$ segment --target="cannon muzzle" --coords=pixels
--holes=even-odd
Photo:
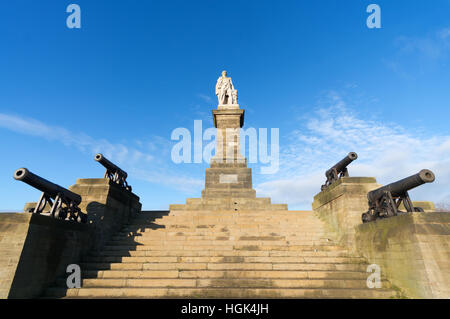
[[[427,169],[423,169],[418,173],[411,176],[369,192],[367,196],[369,201],[373,202],[382,197],[385,192],[390,192],[393,197],[398,197],[402,196],[407,192],[412,189],[424,184],[434,182],[435,176],[432,171]]]
[[[122,176],[126,179],[127,177],[127,173],[106,158],[100,153],[98,154],[96,154],[94,159],[102,165],[110,172],[113,174],[117,174],[116,173]]]
[[[321,188],[322,192],[324,190],[333,183],[343,177],[348,177],[348,173],[347,166],[359,157],[357,155],[355,152],[350,152],[348,155],[332,167],[325,172],[325,175],[327,179],[324,185],[323,184]]]
[[[69,190],[51,182],[34,174],[24,167],[16,170],[13,177],[17,180],[25,183],[43,192],[33,211],[34,213],[41,214],[48,203],[51,206],[50,215],[56,218],[65,219],[68,217],[71,220],[86,223],[87,221],[87,214],[82,213],[78,206],[82,200],[81,196]]]
[[[127,173],[113,163],[107,159],[100,153],[99,153],[95,155],[94,159],[106,168],[105,176],[103,177],[107,178],[121,186],[129,191],[131,191],[132,187],[128,185],[126,181],[127,175]]]
[[[344,171],[347,166],[352,162],[358,158],[357,153],[353,152],[350,152],[348,155],[336,164],[326,172],[326,176],[328,176],[329,175],[331,171],[336,170],[338,173]]]
[[[21,181],[41,191],[46,194],[50,197],[54,199],[56,198],[58,194],[63,195],[64,197],[78,205],[80,204],[82,199],[80,195],[72,192],[39,176],[34,174],[25,168],[21,168],[16,170],[14,174],[14,179]]]

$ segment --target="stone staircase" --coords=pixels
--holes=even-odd
[[[397,295],[386,280],[382,280],[382,289],[367,289],[367,264],[363,258],[353,256],[344,248],[334,243],[328,238],[321,221],[311,212],[282,210],[284,211],[181,211],[161,212],[145,211],[113,237],[101,251],[91,253],[81,264],[83,281],[81,289],[66,289],[65,277],[58,280],[54,286],[46,290],[45,297],[100,298],[391,298]]]

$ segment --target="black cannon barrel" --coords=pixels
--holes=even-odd
[[[335,169],[339,172],[346,168],[349,164],[358,158],[357,153],[353,152],[350,152],[347,156],[340,161],[327,171],[327,173],[328,173],[334,169]]]
[[[435,180],[435,176],[432,171],[427,169],[423,169],[418,173],[411,176],[390,184],[374,190],[368,193],[368,197],[369,201],[374,201],[382,196],[385,191],[390,192],[393,197],[403,196],[409,190],[419,186],[426,183],[430,183]]]
[[[62,194],[66,198],[78,205],[80,204],[82,199],[80,195],[72,192],[39,176],[34,174],[25,168],[21,168],[16,170],[14,174],[14,179],[21,181],[45,193],[52,198],[55,199],[58,194]]]
[[[127,178],[127,173],[117,166],[107,159],[100,153],[98,154],[96,154],[94,159],[102,165],[108,170],[114,173],[117,173],[125,178]]]

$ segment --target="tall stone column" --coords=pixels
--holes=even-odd
[[[244,123],[244,110],[240,109],[238,104],[232,108],[219,105],[218,109],[213,111],[214,124],[217,129],[217,138],[216,155],[211,159],[210,168],[206,169],[205,188],[202,192],[202,198],[256,198],[256,191],[252,189],[252,180],[251,169],[247,167],[246,158],[242,156],[240,149],[240,129]]]

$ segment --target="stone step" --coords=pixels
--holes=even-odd
[[[260,278],[297,279],[337,279],[341,280],[352,279],[360,279],[367,280],[369,273],[360,271],[300,271],[294,270],[280,271],[274,270],[262,271],[252,270],[236,271],[230,270],[226,271],[204,270],[148,270],[144,271],[124,270],[107,270],[103,271],[91,270],[86,270],[82,272],[82,278],[148,278],[193,278],[197,279],[220,278],[243,278],[256,279]]]
[[[314,240],[324,240],[331,243],[334,241],[333,238],[330,238],[330,234],[304,234],[300,233],[296,234],[287,234],[283,236],[278,235],[278,233],[270,233],[242,232],[238,233],[224,232],[205,233],[195,232],[185,232],[182,231],[178,232],[156,232],[134,233],[119,233],[113,236],[110,240],[143,240],[151,242],[160,241],[241,241],[284,241],[307,240],[309,241]]]
[[[157,240],[238,240],[236,239],[245,240],[249,240],[248,237],[272,240],[292,240],[305,239],[309,240],[320,239],[329,239],[326,234],[294,234],[283,236],[279,236],[275,233],[269,234],[243,233],[233,232],[235,233],[225,232],[205,234],[199,233],[183,233],[179,232],[177,233],[173,232],[169,233],[165,232],[139,232],[131,234],[121,232],[111,238],[114,240],[118,240],[130,238],[141,238]]]
[[[170,210],[182,210],[189,211],[201,209],[206,210],[216,210],[218,209],[223,210],[227,210],[234,209],[235,212],[251,210],[270,211],[288,210],[288,204],[273,204],[267,205],[256,202],[247,201],[246,203],[233,204],[233,203],[226,202],[219,204],[190,204],[174,205],[170,205]],[[252,200],[255,195],[249,193],[247,199]],[[225,198],[217,196],[218,201]]]
[[[46,293],[47,297],[96,298],[331,298],[335,299],[348,298],[362,298],[366,299],[373,298],[382,299],[394,297],[395,293],[391,290],[379,289],[326,289],[320,288],[312,289],[293,289],[271,288],[252,288],[248,289],[234,288],[83,288],[79,289],[49,288]]]
[[[117,235],[110,238],[113,240],[142,239],[144,240],[153,241],[208,241],[214,240],[225,241],[248,240],[272,240],[274,241],[279,240],[300,239],[298,238],[304,239],[321,238],[319,237],[314,237],[300,236],[302,237],[290,236],[287,237],[283,236],[245,236],[239,235],[235,236],[227,234],[213,235],[165,235],[164,233],[156,234],[147,233],[142,235]]]
[[[283,229],[276,227],[265,227],[256,225],[249,227],[236,227],[222,226],[222,227],[210,225],[185,226],[179,225],[167,225],[163,227],[160,225],[155,225],[151,226],[139,227],[122,229],[120,233],[132,234],[157,234],[174,233],[200,235],[208,234],[213,235],[221,235],[225,233],[239,235],[237,234],[247,235],[245,234],[254,235],[267,236],[273,233],[281,235],[280,232],[285,236],[300,235],[304,232],[307,236],[317,234],[318,236],[329,235],[329,232],[325,232],[322,228],[312,229],[304,231],[300,228],[291,227],[283,231]]]
[[[172,250],[170,249],[179,250],[188,250],[193,251],[197,250],[220,251],[242,250],[265,251],[278,250],[282,251],[297,250],[313,250],[314,248],[319,250],[323,247],[328,247],[329,249],[333,249],[326,244],[317,244],[313,246],[312,244],[304,243],[301,245],[259,245],[255,243],[245,245],[241,244],[231,245],[216,245],[212,244],[208,245],[194,245],[186,241],[184,245],[146,245],[135,243],[135,250]],[[110,242],[108,247],[112,247],[110,245],[121,247],[128,245],[128,246],[132,247],[133,244],[130,242],[118,242],[114,243]],[[340,247],[336,249],[341,249]],[[132,248],[129,250],[133,250]]]
[[[241,214],[239,215],[185,215],[187,216],[179,215],[167,215],[157,219],[159,221],[169,221],[173,220],[180,221],[200,221],[204,220],[221,221],[229,221],[252,220],[258,220],[263,221],[267,220],[274,221],[294,221],[316,223],[322,223],[320,220],[313,216],[305,216],[285,215],[279,216],[269,215],[263,216],[253,215],[247,215]],[[132,221],[147,221],[148,218],[141,219],[137,218]]]
[[[267,245],[263,246],[247,245],[237,245],[229,247],[227,246],[220,246],[218,250],[216,246],[193,246],[188,244],[183,246],[172,246],[170,250],[199,251],[257,251],[313,251],[342,251],[343,247],[336,245],[319,245],[315,246],[307,245],[283,246],[271,246]],[[105,251],[115,251],[119,250],[138,251],[144,250],[145,251],[161,251],[159,250],[167,251],[167,247],[163,246],[151,246],[127,243],[126,245],[107,245],[102,249]]]
[[[259,230],[264,231],[268,230],[272,232],[283,231],[290,233],[295,232],[299,233],[304,232],[325,231],[322,225],[302,225],[295,222],[279,223],[272,223],[270,222],[266,223],[250,221],[246,222],[232,222],[227,223],[223,222],[201,222],[197,223],[191,222],[181,222],[176,221],[172,222],[157,222],[149,224],[135,225],[129,225],[122,228],[122,231],[133,231],[151,229],[167,230],[174,229],[187,229],[191,230],[196,229],[221,229],[225,228],[236,231],[243,230]]]
[[[333,243],[332,239],[325,237],[318,236],[316,237],[290,236],[286,237],[278,236],[249,236],[245,235],[235,236],[231,236],[224,233],[213,236],[201,236],[196,238],[179,235],[181,236],[155,237],[151,236],[114,236],[109,240],[116,243],[123,242],[140,243],[148,245],[152,245],[160,243],[169,242],[174,245],[187,243],[203,245],[213,242],[219,245],[250,244],[255,243],[278,245],[293,244],[302,244],[304,243],[314,245],[314,242],[325,243]]]
[[[172,257],[174,256],[178,257],[205,256],[216,257],[239,256],[253,256],[266,257],[270,256],[289,257],[293,257],[297,256],[302,257],[315,257],[313,256],[322,257],[352,257],[349,252],[345,250],[341,251],[247,251],[243,250],[221,251],[204,251],[202,250],[198,251],[170,250],[167,251],[163,250],[158,251],[146,250],[131,251],[127,250],[104,250],[96,252],[91,252],[89,256],[103,256],[110,257],[108,256],[135,257]]]
[[[309,224],[314,225],[322,225],[322,222],[312,219],[310,220],[294,218],[295,217],[290,218],[262,217],[242,217],[238,218],[228,217],[216,217],[212,216],[198,217],[177,217],[170,216],[159,219],[155,219],[155,222],[162,223],[187,223],[206,224],[211,223],[215,224],[219,223],[223,224],[232,223],[230,224],[254,223],[252,222],[260,223],[264,223],[271,224],[269,223],[280,224],[295,223],[301,225]],[[128,224],[137,224],[148,223],[148,221],[133,220]]]
[[[145,212],[115,234],[100,251],[92,251],[80,264],[83,278],[82,289],[65,289],[65,278],[58,279],[56,283],[59,287],[52,287],[46,291],[46,297],[97,298],[288,298],[388,298],[397,296],[387,280],[382,280],[382,289],[368,289],[366,283],[368,276],[366,259],[352,255],[349,251],[331,240],[321,221],[312,212],[264,211],[212,211],[190,210],[191,211]]]
[[[199,225],[197,224],[210,225],[217,225],[223,227],[225,223],[236,226],[243,224],[255,224],[263,226],[268,227],[275,225],[288,226],[285,224],[291,224],[291,226],[295,226],[297,228],[301,228],[305,230],[309,229],[309,227],[324,227],[324,225],[320,222],[309,220],[285,219],[287,220],[264,219],[259,218],[258,221],[252,218],[240,219],[229,219],[225,221],[218,220],[212,219],[180,220],[175,217],[167,220],[156,219],[150,222],[142,221],[144,222],[135,221],[131,221],[123,226],[143,226],[153,224],[192,224]]]
[[[104,263],[270,263],[274,264],[283,263],[334,263],[338,264],[347,263],[364,263],[366,259],[359,257],[298,257],[300,256],[292,257],[279,257],[273,256],[269,257],[249,256],[229,256],[221,257],[199,256],[193,256],[179,257],[175,256],[171,257],[123,257],[113,256],[109,257],[101,256],[97,257],[93,256],[88,256],[84,258],[83,262]]]
[[[100,279],[83,279],[81,287],[84,288],[104,287],[123,288],[148,288],[152,287],[161,288],[171,288],[175,287],[182,288],[240,288],[244,289],[249,288],[329,288],[363,289],[367,287],[366,280],[356,279],[339,280],[333,279],[278,279],[274,278],[268,279],[261,278],[253,279],[243,278],[235,279],[231,278],[219,279],[197,279],[175,278],[163,278],[143,279],[145,278],[131,279],[102,278]],[[67,282],[63,279],[57,281],[57,286],[65,287]],[[391,286],[385,281],[381,281],[381,288],[387,289]]]
[[[243,223],[232,225],[231,224],[225,225],[218,223],[212,223],[190,224],[190,225],[179,223],[170,224],[158,223],[154,223],[150,224],[137,226],[124,226],[121,230],[121,232],[137,231],[148,231],[153,232],[153,230],[175,232],[176,230],[169,228],[184,228],[188,231],[207,231],[205,230],[214,231],[225,229],[228,231],[242,232],[241,231],[265,231],[275,232],[283,231],[284,235],[286,230],[290,233],[302,233],[327,232],[322,225],[299,225],[295,223],[289,223],[289,226],[280,226],[273,223],[266,224],[256,223]],[[254,227],[248,227],[248,225],[254,225]]]
[[[312,228],[307,230],[297,227],[291,227],[288,229],[282,229],[275,227],[262,227],[258,228],[258,226],[245,228],[223,226],[221,227],[213,225],[198,225],[194,227],[181,227],[178,225],[170,225],[166,227],[162,227],[161,225],[153,225],[151,226],[124,228],[117,234],[164,234],[169,233],[192,234],[209,234],[214,235],[226,233],[235,234],[248,234],[266,236],[274,233],[287,236],[304,234],[310,235],[317,234],[329,234],[329,232],[324,231],[322,227]]]
[[[255,250],[262,250],[265,246],[276,247],[278,246],[283,247],[293,247],[297,245],[304,246],[306,245],[313,246],[329,245],[331,242],[324,239],[318,240],[306,240],[274,241],[267,240],[263,241],[259,240],[237,240],[233,241],[229,240],[195,240],[189,241],[183,240],[179,241],[173,240],[156,240],[144,238],[136,238],[132,239],[112,240],[107,242],[107,246],[114,245],[118,245],[118,246],[134,244],[139,245],[144,245],[148,247],[164,247],[167,249],[177,249],[174,247],[184,247],[197,246],[198,249],[212,247],[207,249],[219,249],[223,247],[228,250],[238,246],[256,246]]]
[[[290,217],[292,216],[298,218],[310,218],[315,220],[320,221],[315,215],[312,211],[288,211],[284,210],[276,211],[260,211],[256,210],[242,211],[236,211],[232,210],[224,211],[213,211],[215,212],[207,211],[172,211],[166,216],[217,216],[248,217],[275,216],[282,217]],[[140,218],[139,215],[135,218]]]
[[[279,223],[270,221],[232,221],[228,222],[214,221],[201,221],[197,222],[187,221],[156,221],[150,224],[134,225],[126,225],[121,229],[126,230],[132,230],[135,228],[149,229],[164,226],[165,229],[170,228],[207,228],[218,229],[227,228],[230,230],[238,230],[255,228],[263,230],[269,229],[278,230],[278,231],[287,229],[290,230],[295,230],[298,232],[303,232],[326,231],[322,225],[318,224],[302,224],[295,221]]]
[[[191,262],[155,263],[106,263],[84,262],[79,264],[82,270],[295,270],[312,271],[316,270],[329,271],[339,270],[340,271],[366,271],[367,265],[363,264],[349,263],[268,263],[211,263],[203,262],[195,263]]]

